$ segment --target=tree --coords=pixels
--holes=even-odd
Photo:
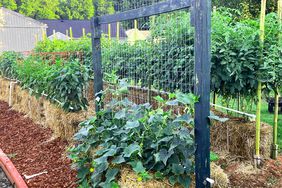
[[[60,8],[60,15],[61,19],[74,19],[78,20],[85,19],[90,19],[94,14],[94,8],[93,1],[91,0],[86,0],[82,1],[76,0],[61,0],[60,3],[59,10]]]
[[[16,10],[17,9],[17,5],[15,1],[16,0],[0,0],[0,7],[4,7],[11,10]]]
[[[260,13],[261,1],[262,0],[231,0],[233,1],[227,0],[212,0],[213,6],[220,7],[226,7],[239,10],[240,11],[243,13],[242,17],[249,17],[249,16],[254,17],[258,17]],[[267,13],[274,12],[277,10],[277,5],[276,1],[278,0],[268,0],[267,3]],[[247,14],[248,16],[246,16]]]
[[[19,8],[19,11],[20,13],[33,18],[36,19],[55,19],[59,18],[58,14],[59,8],[59,0],[22,0],[21,5]]]

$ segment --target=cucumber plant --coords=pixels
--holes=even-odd
[[[135,104],[128,99],[121,97],[125,90],[125,82],[121,81],[121,86],[114,90],[110,89],[103,91],[103,97],[109,93],[113,96],[112,101],[110,102],[92,118],[82,123],[80,131],[75,135],[76,145],[70,149],[69,157],[73,160],[75,166],[78,171],[78,177],[80,185],[86,185],[89,187],[110,187],[116,183],[116,178],[119,173],[122,166],[129,164],[138,175],[138,181],[143,181],[153,178],[148,172],[155,172],[154,177],[167,177],[172,185],[179,184],[185,187],[189,187],[189,183],[191,179],[190,175],[194,172],[194,162],[193,158],[195,149],[194,139],[193,118],[193,114],[191,114],[191,107],[198,101],[197,97],[191,94],[185,94],[181,93],[175,94],[171,94],[167,101],[160,97],[155,98],[164,106],[184,106],[186,110],[183,114],[174,114],[172,110],[165,111],[161,108],[153,109],[150,104]]]

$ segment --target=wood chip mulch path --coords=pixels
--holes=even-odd
[[[19,113],[10,109],[7,103],[0,101],[0,147],[10,158],[22,176],[27,175],[32,175],[47,171],[47,173],[35,177],[28,180],[24,178],[29,188],[72,188],[76,187],[76,172],[71,169],[71,163],[69,159],[67,159],[65,152],[68,145],[67,141],[57,138],[52,140],[52,131],[34,123],[31,119],[24,117],[24,114]]]

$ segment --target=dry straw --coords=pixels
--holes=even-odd
[[[11,96],[13,103],[12,108],[17,111],[26,114],[26,116],[32,119],[36,123],[50,128],[54,132],[54,136],[64,138],[68,140],[71,140],[73,136],[78,129],[79,123],[92,116],[95,115],[94,106],[94,102],[91,100],[90,105],[87,111],[83,111],[76,113],[70,113],[65,111],[59,106],[55,103],[52,103],[44,97],[39,97],[31,96],[28,90],[24,90],[18,85],[14,83],[12,90],[12,95],[10,96],[10,81],[0,77],[0,100],[8,102]]]
[[[255,122],[246,121],[244,118],[230,118],[230,120],[224,123],[216,122],[217,121],[212,122],[211,131],[211,142],[213,151],[226,151],[230,153],[238,158],[246,160],[252,160],[255,153],[255,145],[256,131]],[[261,137],[260,135],[261,143],[260,148],[261,152],[261,156],[265,158],[269,158],[270,154],[271,143],[272,137],[272,127],[266,124],[262,124],[261,129]]]
[[[145,181],[138,181],[138,177],[134,171],[132,171],[130,167],[123,167],[121,171],[119,182],[118,182],[121,187],[128,188],[168,188],[175,187],[173,188],[178,188],[182,187],[180,186],[175,185],[175,186],[171,185],[167,179],[162,180],[158,181],[154,179],[144,182]],[[215,184],[212,186],[215,188],[224,188],[228,187],[229,183],[228,175],[224,172],[222,168],[214,163],[211,163],[211,177],[214,181],[215,179]],[[195,179],[196,178],[192,177],[191,188],[195,188]],[[153,173],[149,175],[153,176]]]

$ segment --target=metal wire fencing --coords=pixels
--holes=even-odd
[[[116,30],[110,33],[117,33],[117,36],[102,35],[102,65],[104,77],[106,79],[115,75],[120,79],[125,79],[130,86],[130,91],[127,97],[137,103],[142,103],[151,102],[153,97],[160,95],[165,96],[167,92],[181,91],[186,93],[193,92],[194,78],[194,31],[190,24],[190,9],[185,9],[161,14],[118,22],[118,26],[112,29],[124,28],[126,31],[127,38],[121,40]],[[139,1],[129,7],[125,5],[118,4],[118,11],[128,10],[149,5],[156,2]]]

